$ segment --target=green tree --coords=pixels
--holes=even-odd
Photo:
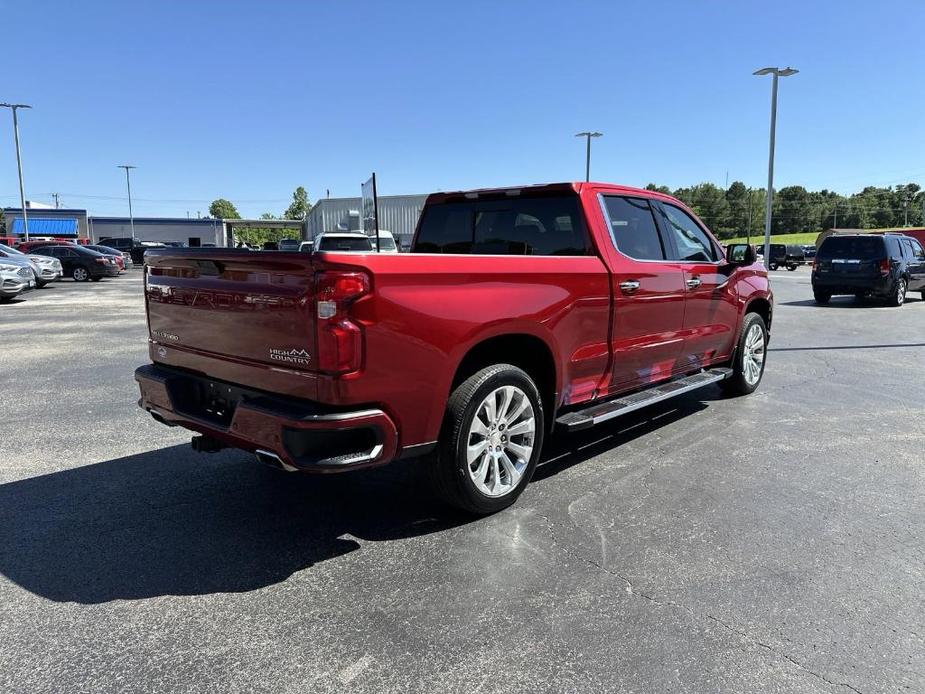
[[[727,238],[746,235],[749,219],[749,189],[740,181],[734,181],[725,192],[725,196],[728,206],[727,217],[719,230]]]
[[[241,218],[233,203],[226,199],[222,198],[214,199],[209,208],[209,212],[212,217],[222,219],[239,219]]]
[[[662,193],[668,195],[672,194],[670,188],[666,186],[658,186],[653,183],[649,183],[645,186],[645,190]]]
[[[292,202],[283,214],[283,218],[288,219],[304,219],[310,211],[312,206],[309,201],[307,192],[304,187],[300,186],[295,189]]]
[[[803,186],[788,186],[778,190],[774,201],[777,208],[774,212],[772,234],[783,234],[796,233],[816,228],[815,210],[808,192]]]

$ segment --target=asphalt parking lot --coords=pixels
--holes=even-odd
[[[765,380],[754,396],[726,400],[713,388],[591,431],[552,440],[533,483],[512,509],[475,521],[446,511],[430,501],[414,462],[337,477],[297,478],[258,465],[245,453],[195,454],[187,432],[158,425],[137,408],[132,370],[147,359],[140,272],[90,285],[63,281],[0,309],[0,372],[3,388],[0,446],[0,692],[213,692],[863,692],[925,691],[925,303],[913,294],[902,309],[837,297],[827,308],[813,305],[807,270],[772,273],[777,306]]]

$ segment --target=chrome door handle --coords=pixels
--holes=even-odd
[[[620,288],[624,293],[629,294],[634,293],[640,287],[640,282],[635,280],[628,280],[620,283]]]
[[[687,280],[686,283],[688,289],[694,289],[700,286],[702,282],[699,277],[694,277]]]

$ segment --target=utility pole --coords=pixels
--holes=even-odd
[[[774,67],[768,67],[754,71],[753,75],[762,76],[770,74],[773,76],[772,85],[771,114],[770,124],[769,147],[768,182],[766,198],[765,228],[764,261],[766,267],[770,268],[770,238],[772,215],[773,185],[773,177],[775,146],[778,81],[779,77],[786,77],[798,73],[798,70],[788,67],[783,69]]]
[[[54,199],[55,209],[59,209],[60,205],[59,204],[59,194],[57,193],[53,193],[52,195]]]
[[[748,190],[748,217],[746,235],[747,244],[751,245],[750,244],[750,234],[752,222],[752,212],[753,192],[750,187]]]
[[[838,200],[836,199],[835,201],[834,212],[833,229],[837,230],[837,212]]]
[[[593,131],[586,131],[575,134],[576,137],[586,137],[586,176],[585,180],[587,183],[590,179],[590,167],[591,145],[591,138],[601,137],[604,133]]]
[[[23,217],[24,235],[25,241],[29,241],[28,216],[25,202],[23,177],[20,148],[18,125],[17,110],[21,108],[31,109],[31,105],[21,104],[0,103],[0,107],[10,108],[12,112],[14,131],[15,146],[17,160],[21,205],[21,209]]]
[[[133,242],[135,241],[135,232],[133,214],[130,181],[130,170],[138,167],[131,165],[117,165],[117,168],[121,168],[125,169],[128,198],[129,213],[130,219],[131,234]]]

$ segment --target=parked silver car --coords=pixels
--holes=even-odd
[[[34,271],[28,262],[24,263],[5,257],[0,259],[0,302],[5,302],[36,286]]]
[[[26,254],[0,243],[0,261],[5,258],[18,262],[27,262],[32,266],[37,288],[41,288],[63,276],[63,269],[59,259],[37,254]]]

